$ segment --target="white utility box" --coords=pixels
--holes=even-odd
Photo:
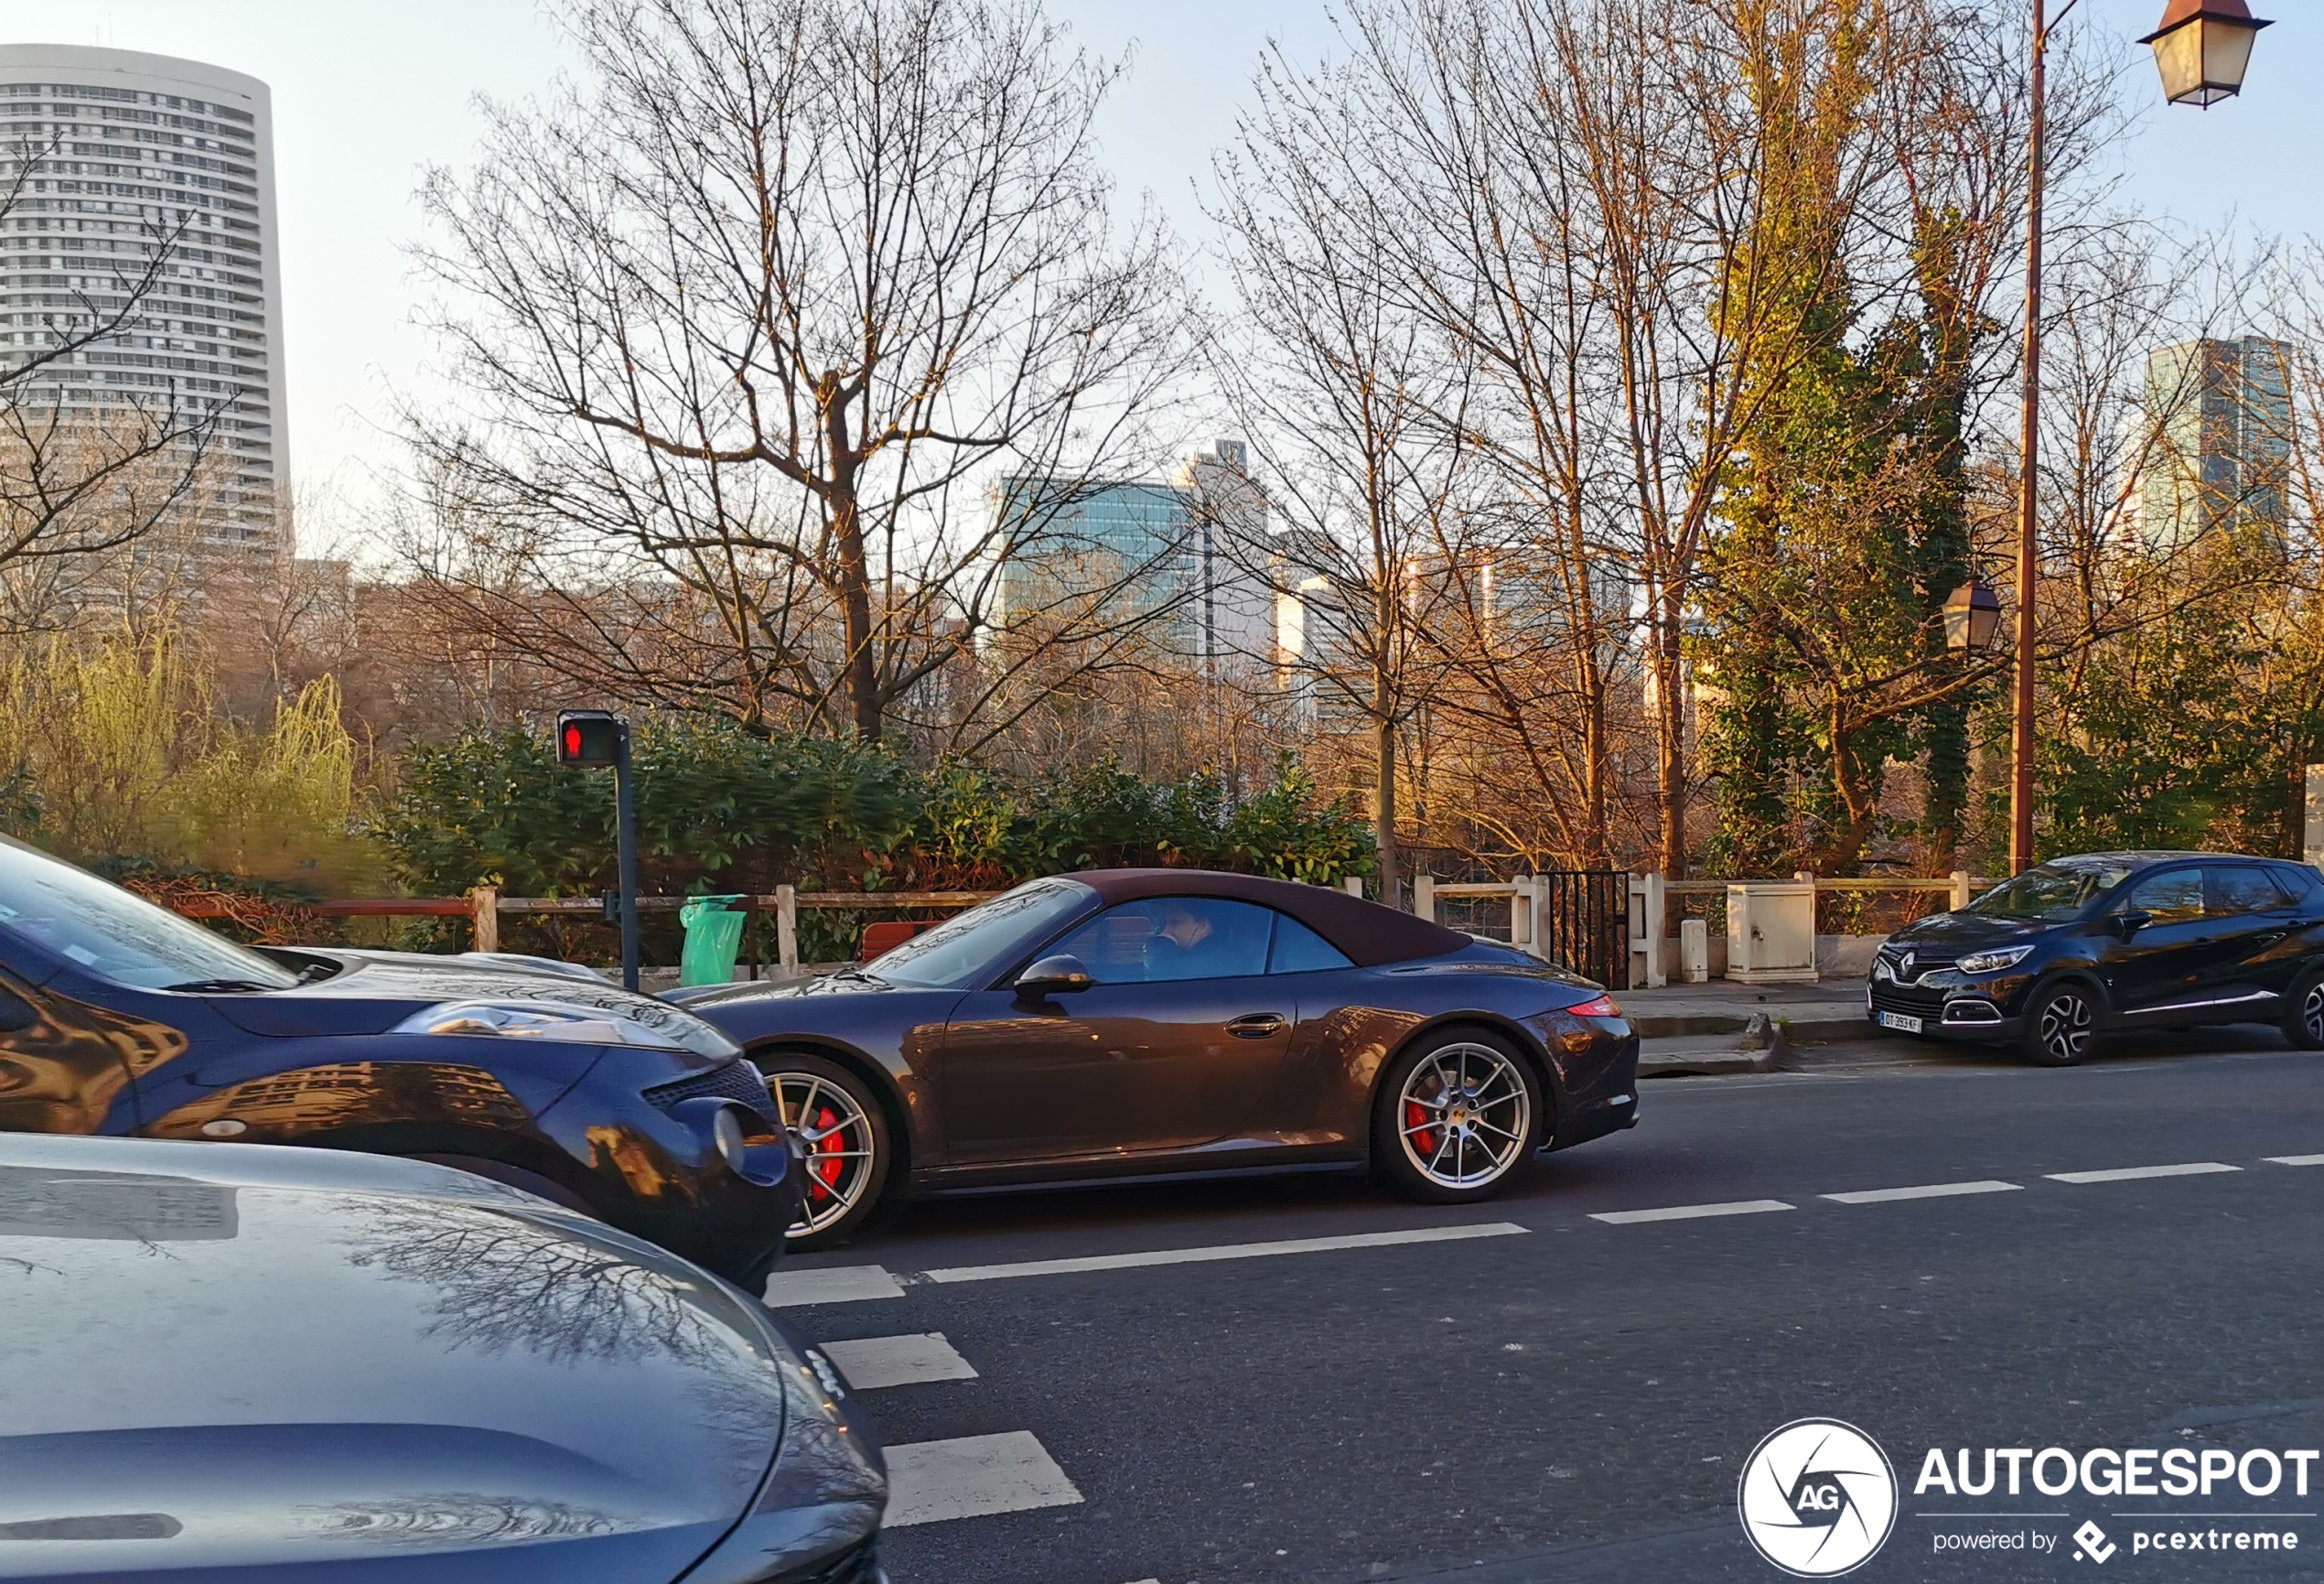
[[[1819,978],[1815,964],[1815,891],[1812,880],[1731,883],[1727,889],[1727,979],[1748,984],[1812,983]]]
[[[1690,984],[1706,983],[1710,977],[1706,921],[1699,919],[1686,919],[1680,921],[1679,946],[1683,982]]]

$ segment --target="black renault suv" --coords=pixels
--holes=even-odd
[[[2278,1025],[2296,1048],[2324,1051],[2324,873],[2287,861],[2193,852],[2116,852],[2056,858],[2013,878],[1960,911],[1922,919],[1883,943],[1871,970],[1867,1015],[1878,1026],[1909,1033],[2017,1045],[2033,1063],[2060,1067],[2082,1061],[2094,1036],[2108,1029],[2260,1022]]]

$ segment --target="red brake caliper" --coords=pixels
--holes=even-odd
[[[1405,1104],[1405,1128],[1419,1130],[1407,1135],[1415,1140],[1415,1149],[1425,1157],[1433,1153],[1436,1147],[1436,1130],[1432,1126],[1426,1126],[1430,1123],[1430,1114],[1427,1108],[1416,1101],[1408,1100]]]
[[[838,1132],[833,1131],[838,1119],[834,1112],[827,1107],[819,1109],[813,1123],[813,1130],[822,1135],[810,1148],[814,1156],[834,1155],[841,1148]],[[834,1158],[811,1158],[808,1169],[816,1181],[811,1191],[818,1198],[830,1198],[843,1169],[843,1160]]]

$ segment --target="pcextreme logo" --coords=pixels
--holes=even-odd
[[[1768,1563],[1794,1577],[1819,1579],[1846,1574],[1876,1555],[1888,1537],[1898,1513],[1898,1482],[1886,1454],[1867,1434],[1844,1421],[1805,1417],[1782,1426],[1763,1439],[1746,1460],[1738,1483],[1738,1513],[1747,1537]]]

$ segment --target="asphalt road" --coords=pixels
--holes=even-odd
[[[1953,1498],[1911,1493],[1928,1448],[2324,1448],[2323,1172],[2267,1159],[2324,1154],[2324,1061],[2242,1031],[2144,1040],[2085,1068],[2059,1072],[1939,1051],[1901,1066],[1891,1045],[1806,1051],[1803,1072],[1648,1083],[1636,1130],[1552,1158],[1499,1201],[1449,1212],[1409,1205],[1348,1180],[1310,1178],[934,1202],[853,1245],[785,1268],[848,1267],[895,1296],[787,1309],[796,1328],[823,1342],[937,1332],[974,1378],[928,1379],[860,1393],[878,1434],[898,1448],[1004,1435],[1038,1461],[1025,1498],[1052,1504],[894,1528],[886,1545],[895,1584],[1227,1584],[1232,1581],[1776,1579],[1736,1520],[1738,1471],[1763,1436],[1803,1416],[1847,1420],[1884,1447],[1902,1485],[1895,1529],[1857,1579],[2324,1578],[2324,1463],[2304,1500],[2222,1490],[2205,1502],[2093,1496]],[[1091,1270],[995,1276],[994,1265],[1487,1225],[1522,1228],[1476,1237]],[[2133,1530],[2296,1532],[2297,1553],[2134,1553]],[[1940,1534],[2049,1534],[2055,1551],[1939,1552]],[[1973,1181],[2015,1187],[1856,1204],[1823,1195]],[[1595,1215],[1761,1201],[1787,1207],[1683,1219],[1601,1222]],[[2059,1182],[2050,1175],[2204,1163],[2231,1169],[2104,1181]],[[2104,1562],[2079,1559],[2071,1534],[2087,1518],[2109,1531]],[[1990,1520],[1950,1516],[1989,1510],[2056,1515]]]

